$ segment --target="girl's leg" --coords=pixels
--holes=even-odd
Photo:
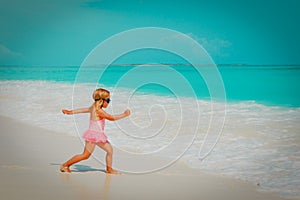
[[[94,150],[95,146],[95,143],[89,142],[86,141],[85,148],[84,147],[84,152],[81,154],[76,155],[74,156],[69,160],[63,164],[61,166],[61,171],[64,172],[71,172],[69,168],[72,165],[83,160],[84,160],[88,159]]]
[[[97,147],[98,146],[103,149],[106,153],[106,173],[115,174],[120,174],[119,172],[112,169],[112,163],[113,149],[110,143],[108,142],[103,143],[99,142],[101,143],[97,143]]]

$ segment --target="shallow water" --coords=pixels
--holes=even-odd
[[[143,92],[160,95],[174,95],[172,89],[176,91],[175,95],[190,97],[196,97],[201,100],[211,100],[211,94],[208,87],[214,87],[214,85],[206,85],[204,74],[218,85],[217,75],[221,76],[224,87],[227,102],[254,101],[261,104],[275,106],[296,107],[300,107],[300,66],[245,66],[241,65],[231,66],[218,66],[217,70],[218,74],[213,71],[213,67],[197,66],[195,67],[190,65],[184,66],[160,65],[138,66],[128,65],[128,66],[90,67],[68,66],[57,67],[45,66],[34,67],[12,66],[0,66],[0,80],[35,80],[60,82],[73,84],[82,83],[100,84],[111,87],[126,88],[134,89]],[[142,84],[139,88],[136,85],[140,79]],[[168,85],[161,85],[166,81]],[[127,77],[126,82],[123,76]],[[198,74],[200,70],[203,74]],[[153,83],[158,80],[158,84]]]

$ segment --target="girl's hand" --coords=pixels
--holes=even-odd
[[[69,114],[67,115],[73,114],[73,111],[71,110],[66,110],[64,109],[62,110],[63,114]]]
[[[124,112],[125,115],[128,116],[130,115],[130,110],[128,109],[127,108]]]

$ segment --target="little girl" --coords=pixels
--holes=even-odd
[[[128,109],[124,111],[124,113],[117,115],[111,115],[106,112],[102,109],[107,107],[110,101],[110,91],[100,88],[94,91],[93,96],[94,101],[93,105],[88,108],[83,108],[71,110],[62,110],[63,113],[68,115],[73,114],[86,113],[90,113],[90,122],[89,129],[83,133],[83,137],[85,140],[85,147],[83,153],[76,155],[66,162],[61,165],[60,170],[62,172],[71,172],[69,167],[74,164],[83,160],[88,159],[94,150],[95,146],[96,145],[103,149],[106,153],[106,173],[119,174],[119,172],[112,169],[112,158],[113,150],[111,145],[107,139],[107,137],[104,132],[105,119],[113,121],[124,118],[130,115],[130,110]]]

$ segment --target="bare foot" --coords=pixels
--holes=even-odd
[[[70,173],[71,171],[68,166],[61,165],[60,168],[61,173],[62,172],[66,172]]]
[[[117,171],[112,169],[111,167],[107,167],[106,173],[108,174],[112,174],[121,175],[121,173]]]

